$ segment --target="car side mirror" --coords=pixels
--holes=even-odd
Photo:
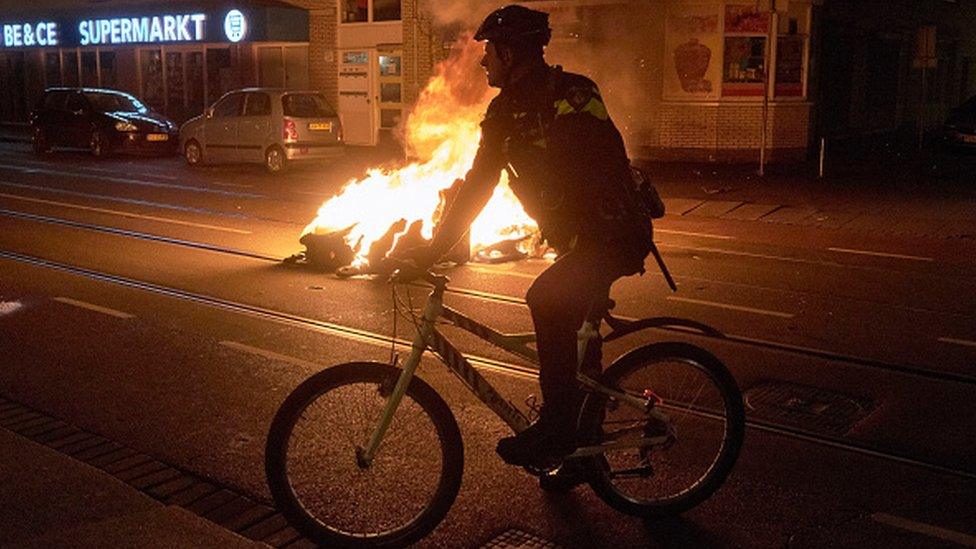
[[[214,113],[214,109],[211,107],[206,109],[205,116],[208,120],[209,119],[213,118]]]

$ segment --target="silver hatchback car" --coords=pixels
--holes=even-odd
[[[309,159],[327,159],[342,155],[342,127],[338,116],[320,92],[262,88],[248,88],[229,92],[223,96],[202,115],[189,120],[180,129],[180,146],[187,164],[194,167],[202,163],[232,162],[262,162],[267,171],[274,173],[284,170],[290,161]]]

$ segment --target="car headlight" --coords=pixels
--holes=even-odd
[[[115,125],[115,129],[120,132],[132,132],[137,131],[138,127],[130,122],[124,121],[118,121]]]

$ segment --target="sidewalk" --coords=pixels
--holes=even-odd
[[[0,427],[0,546],[15,548],[74,547],[78,548],[115,547],[203,547],[224,548],[267,547],[263,544],[247,540],[176,505],[165,505],[104,472]]]

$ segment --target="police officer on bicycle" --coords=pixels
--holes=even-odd
[[[520,434],[500,440],[496,451],[509,464],[534,467],[559,461],[576,448],[575,432],[583,394],[577,385],[577,332],[594,301],[605,298],[611,284],[620,277],[643,272],[643,262],[651,248],[651,221],[635,202],[628,186],[634,183],[621,135],[611,121],[597,85],[589,79],[546,64],[543,51],[551,36],[547,13],[511,4],[488,15],[473,38],[486,43],[482,64],[490,86],[500,88],[500,94],[490,103],[482,123],[482,134],[477,155],[430,246],[410,254],[419,267],[429,267],[456,243],[488,201],[503,169],[508,172],[511,187],[528,214],[536,220],[547,243],[559,252],[559,258],[533,282],[526,296],[536,332],[543,403],[538,421]],[[590,343],[586,364],[599,368],[599,341]]]

